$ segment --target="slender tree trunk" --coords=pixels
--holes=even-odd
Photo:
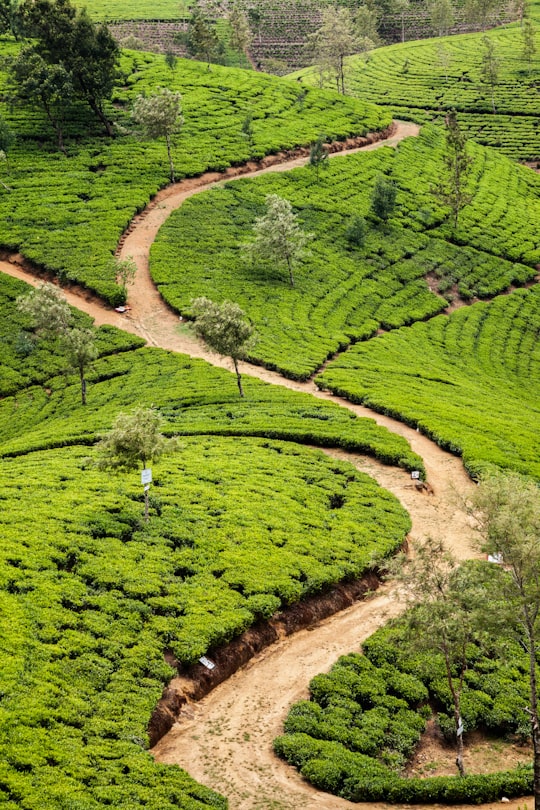
[[[175,183],[174,168],[171,152],[171,148],[170,135],[166,133],[166,140],[168,157],[169,161],[170,171],[170,176],[171,182]]]
[[[288,255],[287,257],[287,264],[289,273],[290,281],[291,286],[294,287],[294,282],[293,269],[290,257]]]
[[[531,734],[532,738],[534,755],[533,762],[533,774],[534,772],[533,784],[534,806],[535,810],[540,810],[540,733],[538,713],[538,699],[536,665],[536,650],[534,628],[529,615],[527,615],[526,620],[528,637],[529,657],[530,705],[529,711],[531,723]]]
[[[147,485],[145,485],[144,496],[144,506],[145,504],[144,513],[144,518],[145,522],[149,522],[149,489],[146,488]]]
[[[456,764],[460,777],[466,776],[463,760],[463,750],[464,752],[463,740],[462,723],[460,709],[460,694],[455,687],[451,671],[450,662],[447,655],[444,653],[447,681],[452,695],[454,706],[454,718],[456,729]]]
[[[80,368],[79,370],[81,386],[81,397],[82,405],[87,405],[86,392],[86,380],[84,374],[84,369]]]
[[[237,383],[239,391],[241,397],[244,397],[244,393],[241,380],[241,375],[238,367],[238,363],[237,359],[235,357],[231,358],[233,359],[234,367],[237,379]]]

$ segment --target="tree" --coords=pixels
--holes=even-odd
[[[362,247],[364,244],[367,231],[367,223],[363,216],[354,215],[350,220],[345,231],[345,237],[348,243],[357,247]]]
[[[96,447],[98,455],[96,466],[101,469],[124,470],[128,471],[140,467],[145,470],[149,463],[155,461],[167,452],[172,452],[177,446],[176,440],[165,438],[161,432],[162,418],[158,411],[152,408],[138,408],[130,413],[121,413],[117,416],[110,432],[99,441]],[[145,522],[149,520],[149,503],[148,488],[144,489],[145,506]]]
[[[490,88],[493,113],[496,113],[495,98],[495,88],[498,82],[499,59],[496,55],[495,45],[492,39],[485,35],[482,39],[483,50],[480,72],[482,82]]]
[[[254,225],[255,239],[249,246],[252,256],[287,266],[291,286],[294,286],[294,271],[296,266],[305,253],[305,246],[314,236],[301,230],[297,217],[292,210],[291,203],[275,194],[266,196],[266,211],[264,215],[256,219]]]
[[[0,0],[0,35],[7,33],[11,33],[17,40],[19,31],[18,16],[18,4],[17,0]]]
[[[62,341],[70,366],[76,370],[79,374],[81,389],[81,396],[82,404],[86,406],[86,370],[98,356],[98,352],[95,342],[95,336],[93,331],[87,328],[71,328],[62,335]]]
[[[132,256],[129,256],[125,259],[120,259],[115,257],[113,260],[113,268],[117,282],[121,287],[124,294],[124,299],[127,300],[127,286],[133,284],[137,271],[137,266]]]
[[[399,14],[401,23],[401,42],[404,43],[405,41],[405,14],[410,5],[410,0],[394,0],[393,5],[395,11]]]
[[[446,682],[452,699],[455,729],[456,763],[460,776],[465,776],[463,760],[463,723],[461,715],[461,698],[465,673],[468,667],[469,644],[479,635],[476,619],[477,611],[483,603],[481,591],[473,572],[465,566],[459,568],[455,559],[444,547],[441,541],[427,538],[416,546],[412,560],[402,555],[384,564],[392,578],[397,578],[408,609],[405,615],[408,642],[418,649],[440,654],[443,658]]]
[[[332,74],[336,82],[338,92],[345,94],[345,57],[352,54],[358,50],[358,42],[353,19],[351,13],[347,7],[329,6],[322,10],[322,22],[320,27],[314,34],[310,35],[310,47],[314,61],[320,65],[321,69]]]
[[[245,358],[248,352],[254,343],[253,327],[245,318],[245,314],[237,304],[229,301],[218,304],[205,297],[199,297],[191,301],[191,309],[195,319],[193,327],[197,335],[205,341],[212,350],[223,356],[230,357],[233,362],[240,396],[244,397],[238,361]]]
[[[365,52],[377,47],[382,43],[378,31],[378,14],[376,9],[367,5],[360,5],[356,11],[355,20],[356,37],[358,44],[358,51]]]
[[[200,9],[196,8],[190,19],[188,27],[187,45],[189,53],[197,59],[205,58],[209,71],[212,58],[218,51],[219,45],[219,41],[216,33],[210,22],[205,17]]]
[[[448,83],[448,74],[449,68],[452,62],[452,55],[450,51],[443,42],[438,44],[437,49],[437,60],[439,64],[443,69],[445,74],[445,79]]]
[[[439,37],[446,36],[454,21],[453,7],[450,0],[430,0],[428,7],[431,24]]]
[[[391,179],[380,173],[376,179],[371,198],[371,210],[376,217],[385,223],[394,210],[396,203],[397,188]]]
[[[60,350],[64,352],[70,367],[78,371],[81,385],[81,403],[86,406],[86,370],[97,357],[98,353],[95,343],[95,336],[93,331],[87,328],[80,328],[73,325],[73,315],[68,303],[60,290],[52,284],[46,283],[17,299],[17,308],[32,319],[35,331],[39,336],[58,339]]]
[[[320,169],[328,165],[328,152],[324,145],[325,143],[325,135],[319,135],[318,139],[313,143],[311,144],[309,156],[309,165],[314,169],[318,183]]]
[[[505,567],[497,567],[498,581],[491,587],[486,595],[488,607],[486,612],[491,620],[497,621],[499,632],[516,637],[529,656],[529,705],[526,710],[529,715],[534,754],[534,796],[535,810],[540,810],[540,724],[538,704],[538,661],[540,634],[540,502],[538,485],[534,482],[523,478],[516,473],[495,472],[488,475],[481,482],[472,501],[471,508],[477,519],[482,538],[481,545],[483,551],[493,555],[501,555]]]
[[[145,136],[152,138],[165,137],[170,169],[170,180],[174,183],[174,166],[171,151],[171,136],[180,130],[183,123],[183,118],[181,114],[181,94],[165,88],[158,88],[155,93],[147,97],[139,95],[135,101],[132,113],[134,120],[141,125]]]
[[[454,233],[457,228],[459,215],[462,209],[471,202],[472,196],[468,191],[468,178],[471,168],[472,160],[467,151],[467,139],[460,129],[455,110],[451,110],[447,115],[445,121],[445,148],[443,156],[443,161],[445,169],[445,175],[439,184],[432,189],[435,196],[444,204],[450,208],[452,219],[452,229]]]
[[[41,109],[45,114],[56,135],[58,149],[65,154],[64,137],[63,133],[67,113],[72,103],[74,90],[71,76],[61,64],[49,64],[34,49],[30,48],[21,51],[11,66],[11,72],[13,92],[13,100],[28,103]]]
[[[481,29],[485,30],[487,27],[489,15],[498,7],[498,0],[465,0],[465,14],[470,23],[480,25]]]
[[[234,3],[230,6],[227,18],[231,30],[230,39],[230,45],[232,49],[241,53],[246,54],[251,44],[252,37],[247,17],[245,13],[237,3]]]
[[[106,26],[94,24],[84,9],[78,10],[67,0],[24,0],[20,7],[20,18],[24,34],[36,41],[30,48],[50,66],[60,66],[68,75],[72,85],[74,97],[86,103],[104,126],[108,136],[113,134],[112,125],[104,110],[104,102],[111,98],[116,76],[116,69],[119,57],[119,48]]]
[[[522,48],[523,58],[527,61],[529,73],[531,70],[531,64],[537,50],[536,41],[536,33],[534,25],[530,19],[526,18],[523,23],[522,32],[522,36],[523,50]]]
[[[16,302],[18,310],[31,318],[35,331],[39,336],[50,337],[56,337],[71,328],[72,314],[70,307],[60,289],[51,283],[44,283],[22,296],[18,297]]]

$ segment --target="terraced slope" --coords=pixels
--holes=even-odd
[[[172,74],[162,57],[132,52],[122,58],[123,84],[117,88],[110,114],[122,129],[113,141],[102,136],[83,110],[76,110],[66,129],[67,157],[56,151],[45,116],[0,101],[0,112],[18,137],[7,165],[0,167],[2,181],[11,188],[9,192],[0,186],[0,248],[20,253],[65,281],[77,281],[115,304],[123,298],[111,259],[123,231],[133,217],[159,189],[169,183],[165,141],[143,141],[137,136],[129,114],[136,95],[151,92],[160,85],[181,91],[185,123],[180,133],[172,139],[177,177],[197,175],[207,170],[221,170],[280,150],[312,142],[323,126],[331,139],[385,129],[392,121],[387,112],[369,104],[317,89],[306,93],[297,84],[248,71],[216,67],[209,72],[205,64],[181,60]],[[253,144],[242,133],[242,124],[249,112],[253,117]],[[0,41],[0,56],[15,53],[14,43]],[[4,97],[7,77],[4,68],[0,68],[0,98]]]
[[[189,315],[190,298],[200,295],[237,301],[253,321],[260,338],[252,353],[253,359],[294,378],[306,379],[332,354],[352,342],[369,338],[380,328],[391,329],[425,319],[443,311],[454,298],[468,301],[475,296],[489,297],[515,284],[525,284],[536,276],[535,264],[540,261],[537,230],[540,219],[540,177],[491,150],[470,146],[474,162],[471,188],[473,203],[462,213],[457,233],[452,235],[445,212],[431,192],[442,172],[442,133],[434,127],[426,127],[419,138],[405,139],[396,151],[385,149],[334,159],[317,177],[309,166],[286,174],[236,181],[188,199],[161,229],[151,252],[151,274],[165,300],[181,313]],[[252,238],[253,221],[263,212],[265,195],[275,193],[291,201],[304,229],[314,235],[308,255],[297,269],[295,287],[289,286],[285,269],[251,262],[243,248]],[[346,231],[352,215],[368,216],[374,180],[379,173],[392,177],[398,188],[397,208],[387,227],[370,221],[364,246],[356,247],[347,242]]]
[[[361,98],[374,101],[390,110],[393,116],[412,120],[422,124],[444,116],[445,111],[457,108],[463,127],[472,139],[484,145],[493,146],[514,159],[532,161],[540,159],[540,137],[538,84],[540,77],[540,32],[537,25],[537,53],[530,63],[523,55],[523,43],[520,27],[489,31],[489,38],[494,43],[496,56],[499,61],[498,78],[494,93],[496,112],[492,111],[491,88],[480,80],[483,49],[482,34],[470,34],[394,45],[373,51],[367,60],[362,56],[349,58],[348,79],[349,92]],[[292,76],[308,84],[319,83],[318,69],[308,68]]]
[[[233,375],[189,358],[140,347],[141,341],[106,328],[99,331],[101,355],[90,378],[88,407],[80,406],[78,384],[59,373],[63,365],[51,343],[21,356],[21,332],[27,326],[12,304],[26,285],[4,277],[0,278],[3,343],[5,347],[4,397],[0,401],[0,446],[6,478],[2,493],[0,575],[2,650],[0,734],[2,769],[0,800],[6,808],[25,807],[31,810],[143,806],[149,810],[224,808],[226,802],[179,770],[156,765],[146,751],[148,720],[173,669],[164,661],[164,651],[187,664],[232,638],[254,622],[305,595],[366,571],[375,552],[389,553],[402,542],[411,522],[397,500],[347,463],[327,458],[304,443],[369,449],[382,458],[395,452],[406,466],[422,464],[404,440],[329,403],[316,403],[308,396],[249,381],[246,401],[239,402]],[[150,524],[142,522],[142,493],[138,473],[107,475],[91,467],[92,443],[122,409],[153,403],[164,416],[167,432],[183,435],[177,451],[154,466]]]
[[[395,416],[420,429],[444,447],[462,455],[466,468],[476,475],[489,464],[512,469],[540,478],[539,450],[540,412],[540,285],[527,290],[518,290],[507,296],[498,297],[489,304],[481,303],[457,311],[449,317],[438,317],[427,323],[419,323],[356,346],[330,364],[316,382],[351,399]]]

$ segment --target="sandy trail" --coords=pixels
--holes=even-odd
[[[314,790],[298,776],[296,771],[272,755],[272,739],[281,732],[282,722],[291,703],[307,695],[307,683],[317,673],[328,669],[340,654],[354,650],[390,616],[397,615],[402,607],[393,586],[386,585],[367,601],[360,602],[320,623],[314,628],[296,633],[267,649],[196,705],[190,706],[167,735],[152,750],[160,762],[179,764],[198,780],[229,797],[231,810],[277,810],[353,808],[353,804]],[[350,461],[396,495],[412,517],[411,541],[429,534],[439,537],[462,559],[473,556],[474,532],[460,502],[474,488],[459,459],[446,453],[420,433],[395,420],[318,390],[313,382],[297,383],[263,368],[242,363],[243,374],[335,402],[361,416],[374,418],[378,423],[407,438],[413,450],[423,458],[434,495],[421,495],[412,487],[410,477],[399,469],[385,466],[372,459],[338,450],[326,450],[329,455]],[[85,292],[65,290],[68,302],[91,315],[97,325],[109,324],[144,337],[149,344],[207,360],[214,365],[229,368],[229,362],[210,352],[163,302],[150,277],[148,264],[149,250],[163,222],[187,198],[227,179],[218,173],[204,175],[165,188],[133,223],[124,237],[119,255],[123,258],[132,256],[137,265],[136,281],[129,291],[130,313],[118,314]],[[393,137],[362,148],[369,149],[398,144],[404,137],[417,134],[418,126],[398,121]],[[0,270],[35,285],[40,280],[20,266],[15,262],[0,261]],[[284,171],[305,164],[308,158],[298,158],[242,175],[251,177],[270,171]],[[370,803],[371,810],[380,810]]]

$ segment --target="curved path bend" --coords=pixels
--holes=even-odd
[[[284,717],[292,702],[307,696],[307,684],[314,675],[329,668],[339,655],[358,648],[364,638],[401,610],[399,596],[391,585],[385,585],[370,599],[355,604],[308,630],[301,631],[266,649],[197,704],[188,707],[171,730],[152,750],[159,762],[179,764],[195,778],[229,797],[231,810],[331,810],[358,806],[313,789],[299,777],[296,771],[272,755],[272,739],[280,733]],[[241,363],[242,373],[320,398],[332,400],[360,416],[373,418],[376,422],[405,437],[423,460],[435,495],[421,495],[412,486],[409,476],[400,469],[385,466],[370,458],[337,450],[325,450],[329,455],[348,460],[397,496],[412,517],[411,541],[429,534],[442,538],[460,559],[473,556],[474,532],[462,503],[473,487],[459,459],[448,454],[424,436],[400,422],[317,389],[313,382],[298,383],[258,366]],[[222,367],[229,367],[228,361],[210,352],[164,303],[149,275],[149,250],[163,222],[187,198],[231,178],[211,172],[201,177],[185,180],[165,188],[133,222],[121,241],[120,258],[132,257],[138,267],[135,282],[129,290],[130,313],[118,314],[85,292],[64,290],[69,303],[93,316],[97,325],[109,324],[141,336],[151,345],[197,357]],[[399,121],[392,137],[361,148],[370,150],[385,145],[395,146],[405,137],[418,134],[418,126]],[[36,285],[40,280],[21,266],[20,256],[10,262],[0,261],[0,271]],[[307,163],[307,158],[298,158],[243,174],[250,177],[271,171],[285,171]],[[379,810],[370,803],[369,810]]]

